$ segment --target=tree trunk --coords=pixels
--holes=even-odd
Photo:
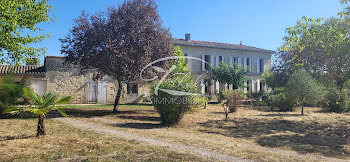
[[[301,103],[301,115],[304,115],[304,111],[303,100]]]
[[[117,108],[118,107],[121,95],[122,88],[122,84],[119,80],[118,83],[118,88],[115,100],[113,111],[113,113],[116,113],[118,111]]]
[[[37,135],[37,137],[46,135],[46,131],[44,121],[45,115],[43,114],[39,114],[38,119]]]

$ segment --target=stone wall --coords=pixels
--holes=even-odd
[[[69,96],[73,97],[71,103],[78,104],[88,103],[88,78],[85,76],[78,75],[74,75],[74,72],[68,71],[48,71],[47,74],[48,79],[47,86],[47,90],[56,94],[58,94],[64,96]]]
[[[107,103],[114,104],[115,100],[118,87],[118,84],[116,83],[111,82],[107,83]],[[120,104],[125,104],[126,102],[127,95],[126,90],[126,85],[123,85],[123,88],[121,93]]]
[[[64,64],[64,57],[51,57],[45,59],[45,66],[47,69],[47,90],[63,96],[72,96],[72,103],[77,104],[85,104],[89,103],[88,99],[89,91],[89,82],[99,82],[97,81],[93,81],[93,72],[81,73],[79,69],[71,65]],[[107,81],[106,90],[106,104],[114,104],[115,98],[117,88],[117,84],[114,80],[109,77],[104,77],[101,81]],[[126,93],[126,85],[124,85],[121,96],[120,103],[125,103]]]

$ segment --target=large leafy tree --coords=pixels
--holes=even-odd
[[[314,76],[314,77],[325,76],[336,81],[339,88],[341,88],[346,80],[350,77],[350,39],[349,30],[345,28],[337,23],[324,23],[323,19],[316,19],[305,17],[303,17],[302,20],[298,21],[296,25],[287,29],[288,36],[284,38],[285,43],[281,48],[282,52],[281,53],[286,65],[293,70],[302,67]]]
[[[285,89],[286,95],[290,100],[297,101],[301,106],[301,114],[304,115],[304,103],[306,102],[313,103],[319,101],[321,98],[321,89],[318,83],[310,76],[308,72],[303,69],[302,70],[298,70],[290,76],[290,77]]]
[[[163,27],[157,9],[156,3],[152,0],[128,0],[118,7],[110,7],[107,12],[103,12],[90,16],[84,13],[80,17],[76,19],[73,27],[68,36],[61,40],[62,44],[62,48],[61,52],[66,55],[67,61],[72,63],[79,64],[82,69],[94,69],[99,72],[100,76],[107,75],[118,81],[118,87],[113,112],[116,112],[119,102],[123,83],[131,83],[137,81],[142,68],[152,61],[166,56],[173,55],[174,51],[173,49],[171,35],[168,30]]]
[[[0,63],[11,63],[18,64],[22,61],[28,62],[32,58],[36,58],[44,54],[45,50],[44,48],[38,48],[32,47],[33,43],[37,43],[49,36],[44,34],[36,32],[43,30],[37,25],[43,22],[47,22],[53,20],[49,14],[52,8],[51,6],[47,4],[47,0],[1,0],[0,3]]]
[[[26,97],[31,100],[31,105],[30,105],[26,107],[14,107],[7,110],[6,113],[13,114],[18,114],[25,111],[38,115],[37,136],[42,136],[46,135],[46,130],[44,121],[45,117],[46,114],[51,111],[56,111],[60,112],[63,116],[67,116],[60,108],[55,105],[58,104],[64,104],[70,102],[71,98],[70,96],[60,98],[56,95],[50,92],[46,93],[42,96],[39,95],[32,90],[28,88],[24,88],[23,90],[25,97]]]
[[[342,12],[341,12],[338,14],[342,16],[346,15],[350,15],[350,6],[348,5],[350,2],[350,0],[339,0],[340,2],[341,3],[345,5],[347,5]]]

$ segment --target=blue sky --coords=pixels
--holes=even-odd
[[[233,43],[237,44],[242,40],[243,44],[271,50],[275,50],[281,45],[283,36],[285,36],[285,29],[296,24],[296,21],[305,16],[316,18],[323,17],[325,18],[334,16],[344,7],[336,0],[156,0],[161,18],[165,27],[169,27],[171,32],[175,38],[183,38],[186,33],[191,33],[192,40],[200,40]],[[108,6],[120,4],[124,0],[50,0],[50,4],[54,7],[52,13],[57,17],[56,22],[41,25],[47,32],[51,33],[51,38],[44,41],[37,46],[43,46],[48,49],[46,55],[60,55],[61,44],[58,39],[62,38],[68,33],[72,26],[73,20],[80,15],[83,9],[89,13],[94,13],[100,10],[105,10]]]

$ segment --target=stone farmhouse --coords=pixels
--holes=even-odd
[[[34,65],[16,66],[0,65],[0,79],[6,75],[11,73],[16,80],[26,79],[26,84],[39,94],[43,94],[49,91],[61,95],[68,95],[72,97],[72,103],[77,104],[95,103],[106,104],[114,103],[115,95],[117,88],[117,82],[108,77],[98,81],[93,80],[94,76],[93,72],[82,73],[79,69],[71,65],[64,64],[64,57],[56,56],[47,56],[44,61],[44,65],[40,66]],[[188,65],[197,79],[209,69],[209,64],[213,65],[217,65],[221,62],[232,64],[237,64],[251,69],[248,75],[249,80],[246,81],[244,91],[250,91],[257,92],[262,90],[266,90],[266,86],[260,82],[263,72],[271,68],[271,55],[275,52],[268,50],[262,49],[244,45],[242,43],[238,45],[232,44],[213,42],[190,40],[190,34],[186,34],[185,39],[174,39],[174,45],[178,45],[186,56],[196,57],[206,61],[210,64],[195,60],[188,59]],[[121,98],[121,103],[134,103],[147,101],[147,96],[149,96],[149,83],[140,80],[134,84],[124,85]],[[199,86],[198,90],[203,94],[215,95],[220,90],[232,88],[232,86],[223,85],[218,82],[212,82],[211,86]]]

